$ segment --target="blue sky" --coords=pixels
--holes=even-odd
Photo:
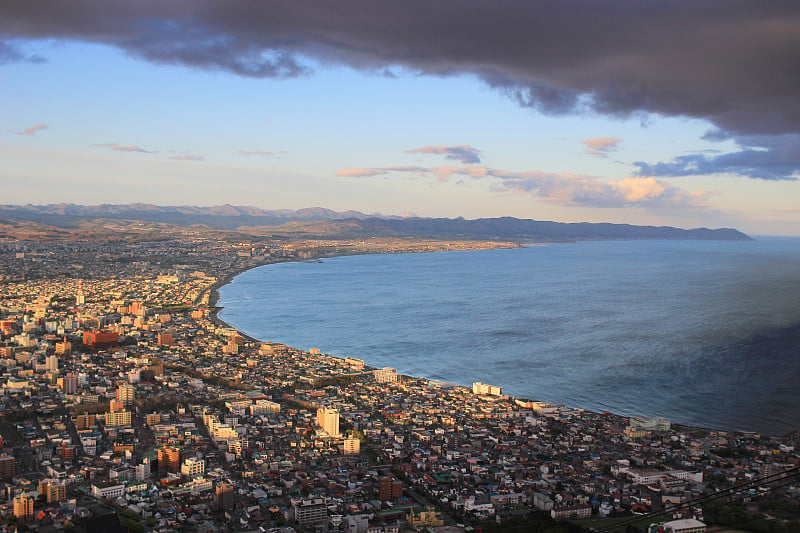
[[[690,112],[629,108],[609,111],[598,104],[561,109],[520,98],[517,90],[529,90],[523,79],[500,83],[481,66],[437,68],[406,59],[392,60],[333,46],[321,53],[305,47],[293,56],[308,72],[286,76],[249,76],[225,64],[151,55],[152,51],[90,37],[50,35],[0,27],[6,44],[0,50],[2,61],[0,153],[4,204],[80,203],[85,204],[145,202],[163,205],[251,205],[268,209],[320,206],[338,210],[471,218],[504,216],[563,221],[601,221],[693,227],[735,227],[752,234],[800,234],[799,134],[778,120],[772,130],[756,131],[730,113],[694,111],[698,106],[685,104]],[[723,132],[711,139],[708,132]]]

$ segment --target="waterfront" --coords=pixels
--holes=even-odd
[[[0,265],[23,278],[0,285],[0,330],[5,373],[0,379],[3,450],[0,459],[5,491],[15,500],[0,506],[0,515],[32,524],[31,501],[37,524],[83,524],[87,531],[110,504],[121,516],[109,519],[144,530],[163,531],[193,528],[200,520],[223,528],[232,518],[248,530],[267,528],[280,533],[315,530],[298,509],[317,504],[320,523],[360,525],[375,533],[396,533],[420,525],[419,511],[434,505],[425,522],[440,533],[469,530],[451,524],[479,525],[524,516],[558,532],[556,520],[578,516],[647,514],[656,519],[671,504],[670,512],[726,523],[729,512],[706,499],[725,493],[735,501],[752,500],[751,488],[765,494],[748,513],[770,510],[772,531],[796,531],[799,433],[778,437],[684,427],[662,419],[621,416],[503,396],[492,386],[461,387],[370,368],[363,362],[256,340],[214,319],[213,292],[233,274],[261,264],[326,256],[332,251],[310,243],[243,247],[238,243],[184,241],[145,243],[25,243],[25,256],[0,254]],[[57,277],[66,257],[78,262],[83,278]],[[201,250],[204,271],[186,268],[186,262]],[[133,254],[151,259],[132,266],[127,259]],[[470,258],[468,254],[441,254],[442,258]],[[419,250],[419,243],[409,243],[407,250]],[[340,242],[343,253],[353,249]]]
[[[796,382],[800,377],[796,347],[800,341],[800,290],[798,246],[794,239],[761,239],[754,243],[694,242],[632,242],[561,244],[515,250],[442,254],[371,256],[326,259],[324,263],[272,265],[246,272],[221,289],[222,319],[252,336],[303,348],[316,347],[335,355],[361,357],[374,366],[392,366],[404,373],[463,384],[480,381],[501,385],[510,394],[602,411],[660,416],[691,425],[782,434],[800,428]]]

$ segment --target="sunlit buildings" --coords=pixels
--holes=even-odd
[[[106,348],[116,346],[119,340],[119,334],[116,332],[107,332],[96,330],[86,331],[83,334],[83,344],[91,348]]]
[[[133,404],[135,395],[135,387],[129,384],[123,384],[116,389],[115,395],[115,399],[121,402],[125,405],[128,406]]]
[[[335,437],[339,437],[339,412],[335,409],[322,406],[324,407],[317,409],[317,425],[322,428],[322,430],[330,436]]]
[[[34,502],[33,498],[29,497],[27,493],[23,493],[14,498],[13,505],[15,517],[23,520],[33,518],[34,510]]]
[[[342,444],[342,453],[346,455],[354,455],[360,453],[360,440],[357,438],[344,438]]]
[[[472,389],[474,394],[497,396],[502,396],[502,388],[498,386],[490,385],[479,382],[474,382],[472,385]]]
[[[380,383],[385,383],[394,382],[398,380],[398,376],[396,370],[397,369],[386,367],[373,371],[373,375],[376,381]]]
[[[181,474],[191,477],[198,476],[204,474],[205,470],[205,462],[203,459],[191,458],[187,458],[183,463],[181,467]]]
[[[215,488],[215,501],[216,505],[219,510],[226,510],[232,508],[234,503],[234,493],[233,486],[228,483],[222,483]]]
[[[163,469],[169,472],[176,473],[179,471],[180,465],[180,450],[173,447],[164,446],[164,447],[158,450],[157,456],[159,468]]]

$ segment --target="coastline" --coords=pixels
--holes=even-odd
[[[279,263],[281,261],[265,261],[255,265],[243,267],[235,269],[219,279],[198,297],[199,301],[208,293],[209,320],[216,326],[227,328],[236,329],[219,318],[218,314],[224,308],[218,306],[219,296],[219,289],[232,282],[235,277],[245,272],[262,266]],[[238,334],[251,341],[256,342],[265,342],[244,334],[237,329]]]
[[[209,294],[208,303],[209,312],[208,319],[217,326],[232,330],[249,342],[284,345],[289,348],[298,349],[278,341],[256,338],[243,332],[220,318],[219,314],[225,307],[218,305],[220,297],[219,290],[233,281],[236,276],[258,267],[281,263],[319,262],[323,259],[356,255],[375,255],[367,253],[345,254],[319,255],[303,259],[272,258],[248,266],[235,269],[222,277],[208,289]],[[752,429],[732,428],[725,429],[711,425],[700,425],[684,422],[675,422],[671,421],[673,426],[691,430],[729,434],[762,435],[777,437],[783,437],[800,433],[800,429],[793,429],[783,432],[765,432]],[[646,418],[658,418],[658,415],[642,415],[641,413],[621,414],[615,410],[608,411],[551,402],[545,399],[537,400],[511,394],[503,394],[507,399],[511,401],[540,403],[566,409],[596,414],[607,414],[627,419],[631,419],[638,416]],[[418,380],[471,390],[469,385],[449,381],[445,382],[435,378],[422,377],[398,372],[398,374],[410,379]],[[378,369],[365,361],[364,369]],[[537,243],[532,246],[544,246],[550,243]],[[392,252],[397,255],[417,252]],[[343,358],[343,356],[324,354],[329,357]],[[520,245],[528,248],[530,245]],[[440,251],[452,251],[450,250],[436,250]],[[471,251],[481,250],[477,248]],[[504,387],[503,383],[498,384]]]

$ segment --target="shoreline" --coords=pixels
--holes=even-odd
[[[216,326],[233,330],[247,341],[256,343],[277,344],[283,345],[293,349],[298,349],[278,341],[266,339],[259,339],[245,333],[220,318],[219,314],[225,307],[217,305],[220,297],[219,290],[233,281],[235,277],[250,270],[264,266],[285,263],[320,262],[324,259],[362,255],[378,255],[372,253],[342,254],[310,257],[306,259],[286,259],[278,258],[271,260],[267,260],[251,266],[238,268],[225,275],[207,289],[209,295],[208,302],[209,313],[208,318]],[[671,426],[685,430],[690,430],[728,434],[757,435],[771,437],[785,438],[795,434],[800,434],[800,427],[781,434],[776,434],[744,429],[723,429],[716,427],[705,427],[682,422],[674,422],[670,420]],[[540,403],[559,408],[572,409],[595,414],[609,414],[613,416],[629,419],[639,416],[652,419],[661,418],[659,415],[647,416],[640,414],[627,415],[608,410],[598,411],[582,407],[556,404],[546,400],[536,400],[515,396],[508,394],[502,394],[507,399],[512,401]],[[451,386],[471,390],[470,386],[452,382],[406,374],[398,372],[403,377],[435,383],[441,383]],[[493,249],[505,249],[502,247],[484,249],[478,248],[467,250],[438,250],[435,252],[458,251],[477,251]],[[534,244],[520,244],[519,249],[531,246],[545,246],[552,243],[536,243]],[[364,360],[364,368],[373,370],[378,368],[370,365]],[[406,252],[391,252],[395,255],[420,252],[410,251]],[[322,354],[329,357],[344,358],[331,354]]]

